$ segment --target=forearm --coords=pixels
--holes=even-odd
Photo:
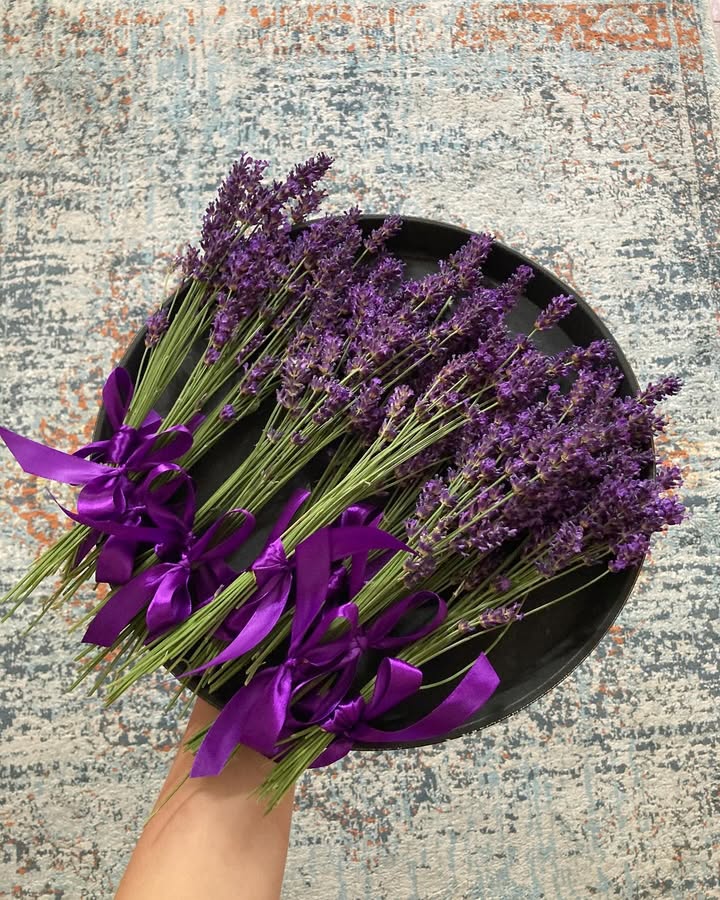
[[[263,803],[251,795],[274,765],[249,748],[240,748],[219,776],[187,780],[146,825],[116,895],[116,900],[190,900],[205,896],[218,900],[276,900],[280,894],[288,841],[292,808],[292,792],[267,816]],[[181,748],[160,794],[159,804],[189,772],[193,755]],[[218,712],[202,700],[197,700],[182,742],[215,719]]]

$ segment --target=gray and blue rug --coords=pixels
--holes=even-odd
[[[103,378],[162,293],[167,264],[182,243],[196,234],[201,212],[239,149],[271,159],[276,173],[319,149],[337,156],[330,205],[426,216],[492,232],[557,272],[587,298],[612,329],[643,382],[675,372],[687,386],[668,408],[673,422],[663,450],[686,468],[691,520],[658,546],[623,614],[596,652],[559,688],[510,720],[452,744],[392,754],[355,753],[331,769],[308,774],[300,784],[285,886],[286,898],[424,900],[574,900],[581,897],[720,897],[718,639],[720,314],[718,308],[720,74],[705,0],[576,2],[305,2],[96,4],[13,1],[4,3],[0,80],[0,262],[0,418],[4,425],[60,446],[73,447],[89,438]],[[162,710],[172,687],[150,679],[106,712],[98,699],[63,692],[73,678],[77,638],[68,635],[62,616],[23,637],[33,605],[0,629],[0,898],[110,898],[168,766],[182,723]],[[0,454],[0,588],[8,588],[62,523],[38,481],[22,477],[5,451]]]

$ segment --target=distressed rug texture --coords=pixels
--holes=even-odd
[[[270,3],[64,3],[5,0],[0,61],[1,176],[0,417],[4,425],[68,449],[88,440],[104,377],[163,292],[167,264],[183,242],[195,236],[202,210],[239,149],[270,159],[276,174],[318,149],[336,155],[330,207],[402,212],[489,230],[558,273],[588,299],[616,334],[642,382],[678,372],[686,390],[667,407],[673,424],[663,449],[686,468],[691,521],[658,546],[623,614],[591,658],[551,694],[507,722],[448,745],[391,754],[361,753],[304,778],[299,787],[285,886],[286,898],[431,900],[719,897],[718,558],[719,553],[718,296],[720,77],[706,2],[518,2]],[[73,676],[77,641],[64,627],[81,606],[23,636],[36,602],[0,628],[0,898],[110,898],[168,765],[180,731],[176,715],[162,711],[172,686],[150,679],[106,712],[99,699],[63,693]],[[0,454],[0,587],[7,588],[63,523],[39,482],[22,476],[3,448]]]

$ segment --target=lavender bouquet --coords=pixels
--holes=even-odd
[[[589,585],[642,562],[654,534],[683,521],[679,470],[657,460],[653,438],[666,427],[656,405],[681,387],[672,376],[630,397],[620,394],[621,374],[612,345],[602,340],[546,354],[535,341],[573,311],[573,297],[557,295],[540,311],[529,334],[513,332],[506,322],[534,274],[522,265],[501,283],[490,283],[484,271],[494,240],[475,234],[431,274],[412,279],[390,248],[403,220],[392,216],[368,235],[356,210],[317,219],[330,159],[322,154],[295,168],[284,181],[265,180],[266,163],[243,156],[235,163],[205,215],[199,247],[190,246],[178,261],[179,288],[147,321],[144,353],[134,380],[123,367],[112,371],[103,390],[105,434],[71,455],[0,428],[0,436],[26,472],[80,487],[71,529],[43,554],[5,598],[11,614],[46,578],[59,573],[59,581],[37,618],[67,603],[91,578],[110,589],[78,624],[94,651],[81,667],[75,686],[92,674],[111,704],[140,678],[163,667],[223,708],[213,726],[192,738],[193,776],[216,775],[241,743],[279,761],[262,790],[272,806],[306,767],[328,765],[362,742],[377,745],[438,740],[474,717],[499,685],[491,652],[511,627],[532,628],[532,616],[561,601],[582,602]],[[231,460],[225,479],[200,503],[198,489],[211,452],[227,447]],[[230,565],[256,533],[258,519],[280,503],[265,540],[248,565]],[[411,709],[428,689],[438,701],[402,727],[387,727],[395,711]],[[438,659],[464,661],[437,683],[425,677]],[[259,420],[255,444],[239,453],[240,436]],[[297,486],[314,467],[321,475]]]

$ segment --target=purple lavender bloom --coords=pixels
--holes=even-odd
[[[327,395],[323,404],[313,415],[312,420],[317,424],[322,424],[332,418],[341,410],[350,403],[352,396],[352,391],[345,386],[337,382],[331,382],[325,389]]]
[[[561,524],[552,538],[545,554],[536,562],[536,566],[542,574],[549,576],[559,571],[582,552],[585,534],[581,525],[567,521]]]
[[[551,359],[539,350],[529,348],[519,353],[511,362],[506,371],[504,379],[497,384],[496,393],[499,401],[512,409],[526,407],[535,401],[548,384]]]
[[[402,384],[395,388],[391,394],[385,408],[385,419],[380,429],[379,436],[383,439],[389,441],[396,437],[400,426],[409,413],[408,407],[414,395],[412,389],[407,385]]]
[[[364,242],[366,251],[371,254],[376,254],[384,250],[387,242],[389,240],[399,232],[402,226],[402,217],[394,215],[387,218],[379,228],[373,230]]]
[[[618,572],[630,567],[640,564],[649,550],[650,542],[649,536],[644,534],[634,534],[613,547],[614,557],[608,564],[608,568],[613,572]]]
[[[404,523],[407,536],[409,537],[413,537],[418,534],[419,529],[421,528],[420,521],[416,518],[408,518]]]
[[[262,330],[258,330],[250,339],[247,343],[244,344],[234,359],[237,366],[244,366],[249,358],[264,342],[267,338],[267,334]]]
[[[204,360],[207,365],[211,365],[215,364],[218,360],[220,356],[220,351],[214,347],[207,348],[204,358]]]
[[[236,412],[234,408],[231,404],[225,404],[220,412],[219,417],[222,421],[229,421],[235,418]]]
[[[435,510],[440,506],[443,492],[447,490],[446,486],[443,480],[439,478],[432,478],[422,486],[416,506],[416,515],[419,520],[424,520],[430,517]]]
[[[246,307],[253,304],[288,271],[287,264],[293,243],[290,233],[292,226],[317,210],[324,196],[316,184],[326,173],[332,161],[324,153],[296,166],[285,181],[263,183],[267,162],[253,159],[244,153],[233,165],[218,191],[217,197],[209,205],[204,217],[200,245],[202,256],[196,248],[189,247],[181,259],[185,275],[228,286],[233,290],[239,315],[246,314]],[[260,286],[264,289],[253,295],[253,288]]]
[[[477,628],[480,630],[488,630],[506,625],[514,621],[518,621],[523,618],[520,601],[505,606],[486,610],[479,614]]]
[[[483,521],[473,528],[465,532],[465,540],[476,553],[486,553],[501,547],[505,542],[513,539],[518,534],[518,528],[505,524],[499,517],[496,521],[488,520]]]
[[[254,159],[244,153],[232,166],[228,175],[219,188],[216,199],[210,203],[205,214],[200,243],[203,252],[202,265],[202,274],[208,278],[223,261],[237,234],[239,221],[257,222],[257,218],[252,212],[265,195],[267,189],[263,190],[262,181],[268,162]]]
[[[299,402],[312,377],[314,360],[313,348],[307,349],[292,345],[288,350],[281,374],[280,387],[277,392],[277,403],[291,411],[296,411],[299,407]]]
[[[482,276],[482,269],[492,248],[494,241],[491,235],[487,234],[471,235],[466,243],[441,266],[441,270],[446,269],[453,274],[457,291],[464,292],[473,290],[478,287]]]
[[[419,280],[407,282],[402,288],[402,298],[418,315],[422,315],[427,324],[433,321],[446,303],[455,293],[456,280],[454,274],[444,265],[439,272],[430,274]]]
[[[415,556],[408,557],[403,564],[404,578],[404,582],[409,588],[418,585],[431,576],[434,572],[437,566],[437,561],[429,551]]]
[[[216,299],[216,310],[211,333],[211,342],[214,347],[220,349],[231,340],[239,321],[239,313],[234,300],[229,298],[226,292],[218,292]]]
[[[682,389],[682,381],[678,378],[674,376],[669,376],[664,378],[656,384],[650,384],[638,395],[638,402],[645,406],[653,407],[667,397],[677,394]]]
[[[200,278],[202,274],[202,262],[199,249],[192,245],[188,244],[182,253],[175,258],[175,264],[186,278]]]
[[[566,361],[572,368],[578,370],[585,365],[598,365],[602,367],[606,367],[610,364],[616,364],[616,358],[615,352],[611,344],[605,340],[595,340],[585,347],[574,347]]]
[[[325,191],[317,188],[317,184],[327,173],[334,160],[323,152],[316,156],[294,167],[287,180],[285,189],[292,202],[290,216],[293,224],[298,224],[317,211],[326,195]]]
[[[384,416],[381,400],[384,390],[383,382],[378,378],[371,378],[360,389],[350,410],[349,418],[353,431],[366,441],[370,442],[375,436],[383,420]]]
[[[576,305],[574,298],[564,295],[560,295],[551,299],[535,320],[534,327],[535,331],[544,331],[554,327],[574,309]]]
[[[400,287],[405,267],[401,261],[390,256],[385,256],[374,263],[367,276],[367,282],[372,290],[385,297],[392,298]]]
[[[656,478],[658,484],[662,490],[667,491],[674,489],[682,484],[682,474],[680,468],[674,465],[663,465],[658,468]]]
[[[166,310],[162,309],[155,312],[146,319],[146,323],[147,332],[145,338],[145,346],[150,347],[157,345],[168,328],[169,324]]]
[[[274,370],[277,364],[277,359],[269,355],[265,355],[251,367],[245,366],[246,373],[241,385],[240,389],[241,395],[255,397],[256,396],[265,380]]]
[[[415,414],[420,421],[425,421],[440,413],[449,411],[458,406],[464,397],[458,392],[461,385],[473,385],[478,374],[473,365],[474,358],[472,353],[466,353],[453,358],[443,366],[436,375],[425,393],[418,401],[415,407]]]

